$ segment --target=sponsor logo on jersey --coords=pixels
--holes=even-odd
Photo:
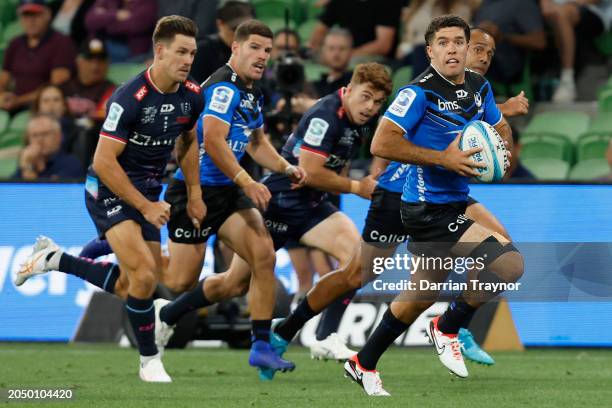
[[[409,88],[407,88],[400,91],[391,105],[388,109],[389,112],[396,116],[403,117],[405,116],[413,102],[416,97],[416,92]]]
[[[134,96],[139,102],[143,100],[143,98],[147,95],[148,91],[148,90],[145,84],[142,87],[138,89],[134,95]]]
[[[174,113],[175,108],[173,104],[164,104],[161,106],[160,113],[163,114],[171,114],[173,111]]]
[[[467,97],[468,96],[468,92],[464,90],[456,90],[456,95],[458,99],[463,99]]]
[[[429,73],[418,82],[423,83],[425,82],[432,77],[433,77],[433,73]]]
[[[482,98],[480,93],[478,92],[477,91],[474,95],[474,97],[475,103],[478,108],[480,108],[482,104]]]
[[[208,227],[203,229],[197,229],[195,228],[191,230],[181,228],[177,228],[174,232],[175,238],[184,238],[188,239],[195,238],[206,238],[210,232],[212,227]]]
[[[456,232],[461,224],[464,224],[469,219],[464,214],[460,214],[457,218],[455,222],[448,224],[448,230],[451,232]]]
[[[104,130],[109,131],[116,131],[118,125],[121,117],[124,111],[124,108],[116,102],[113,102],[110,107],[105,121],[103,127]]]
[[[327,130],[329,126],[328,122],[320,118],[313,118],[310,122],[304,136],[304,141],[309,144],[313,146],[320,146],[323,140]]]
[[[121,211],[122,207],[121,205],[118,205],[107,211],[107,218],[109,218],[116,215]]]
[[[156,106],[147,106],[149,107],[144,107],[142,110],[141,119],[141,123],[144,124],[149,124],[154,123],[155,119],[155,117],[158,111]]]
[[[191,81],[187,80],[185,83],[185,87],[190,90],[198,94],[201,92],[201,87],[195,83]]]
[[[265,222],[266,227],[272,232],[278,233],[282,233],[287,232],[288,228],[288,225],[284,223],[266,219]]]
[[[227,113],[231,103],[234,92],[231,88],[224,86],[219,86],[214,89],[211,100],[209,106],[210,110],[218,113],[223,114]]]
[[[343,146],[349,146],[353,145],[355,138],[359,137],[358,133],[356,136],[356,131],[352,129],[345,129],[344,135],[339,139],[338,144],[338,145]]]
[[[437,100],[438,110],[442,111],[447,110],[447,111],[451,111],[460,109],[459,105],[457,101],[445,101],[440,99]]]

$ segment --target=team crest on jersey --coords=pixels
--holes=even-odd
[[[313,118],[310,122],[305,134],[304,139],[305,142],[313,146],[320,146],[323,140],[327,130],[329,126],[328,122],[320,118]]]
[[[191,105],[189,102],[182,102],[180,105],[181,110],[183,114],[184,115],[188,116],[191,115],[192,110]]]
[[[410,88],[406,88],[399,92],[395,99],[391,105],[388,109],[390,113],[400,117],[404,117],[409,109],[412,103],[416,97],[416,92]]]
[[[231,103],[234,94],[234,90],[228,87],[224,86],[219,86],[214,89],[209,107],[210,110],[218,113],[223,114],[227,113]]]
[[[482,98],[479,92],[476,92],[474,95],[474,97],[475,103],[478,108],[480,108],[482,104]]]
[[[185,82],[185,87],[190,90],[198,94],[200,93],[201,89],[201,87],[195,83],[189,80]]]
[[[142,87],[138,89],[134,96],[139,102],[142,101],[147,94],[148,92],[146,85],[143,85]]]
[[[142,110],[141,119],[141,123],[144,124],[149,124],[154,123],[155,119],[155,117],[158,111],[156,106],[147,106],[149,107],[144,107]]]
[[[468,96],[468,92],[464,90],[456,90],[456,95],[458,99],[463,99],[467,97]]]
[[[345,129],[344,135],[342,136],[338,142],[338,145],[345,146],[351,146],[353,143],[355,138],[355,134],[356,132],[352,129]]]
[[[116,131],[119,122],[124,110],[122,106],[115,102],[110,105],[108,114],[105,121],[103,125],[104,130],[109,131]]]

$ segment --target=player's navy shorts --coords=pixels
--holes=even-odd
[[[408,238],[406,230],[402,223],[400,212],[401,200],[402,193],[394,192],[378,187],[373,192],[370,205],[362,234],[362,239],[366,242],[380,244],[399,244],[405,242]]]
[[[271,203],[268,207],[264,214],[264,218],[265,224],[270,233],[274,243],[275,250],[282,248],[290,240],[297,243],[304,234],[336,212],[338,208],[327,200],[323,200],[319,204],[312,208],[307,209],[301,208],[297,209],[293,208],[280,207]]]
[[[401,201],[401,219],[406,231],[410,236],[407,248],[414,254],[419,255],[423,254],[436,256],[447,255],[452,247],[459,241],[461,236],[475,223],[464,214],[469,201],[454,202],[442,204],[427,203],[423,202],[415,203],[409,203]]]
[[[246,196],[241,188],[234,184],[223,186],[202,186],[203,200],[207,208],[206,216],[201,225],[199,230],[195,228],[187,212],[187,191],[184,181],[173,179],[169,185],[164,198],[171,206],[171,216],[168,224],[169,238],[175,243],[195,244],[204,243],[211,235],[215,234],[224,222],[234,213],[240,210],[255,208],[254,203]]]
[[[146,220],[140,212],[117,197],[94,176],[88,175],[85,188],[85,200],[87,209],[93,221],[100,238],[105,240],[105,233],[111,228],[121,222],[128,220],[132,220],[141,226],[142,231],[142,235],[145,241],[161,242],[160,230]],[[162,188],[158,183],[154,183],[154,186],[148,187],[145,185],[134,185],[147,199],[154,202],[158,201]]]

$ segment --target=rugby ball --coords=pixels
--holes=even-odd
[[[477,163],[482,163],[486,164],[486,168],[476,168],[480,175],[476,177],[479,181],[486,182],[496,182],[501,181],[505,173],[506,168],[509,162],[506,148],[503,140],[494,127],[487,123],[482,121],[477,120],[468,123],[463,130],[459,142],[459,146],[461,150],[465,151],[473,148],[482,147],[482,151],[472,155],[472,159]]]

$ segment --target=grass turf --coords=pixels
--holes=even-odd
[[[122,407],[289,407],[360,407],[364,406],[389,407],[496,407],[612,407],[612,350],[541,349],[518,352],[493,353],[497,363],[493,368],[469,364],[470,376],[467,380],[452,377],[440,364],[432,349],[390,349],[383,357],[379,366],[386,389],[392,394],[391,398],[368,398],[359,387],[343,377],[342,365],[334,362],[312,362],[305,348],[291,348],[287,354],[299,367],[292,373],[278,374],[273,382],[263,383],[258,380],[255,370],[247,365],[248,352],[224,349],[167,350],[164,358],[165,366],[175,381],[171,384],[145,384],[137,376],[137,355],[135,351],[110,345],[18,344],[0,344],[0,389],[15,388],[72,388],[75,397],[74,401],[25,403],[12,401],[5,406]]]

